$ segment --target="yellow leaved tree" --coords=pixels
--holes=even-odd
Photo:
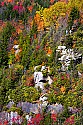
[[[66,5],[67,6],[65,2],[56,2],[56,3],[48,8],[45,8],[43,11],[43,15],[42,13],[43,17],[45,26],[49,26],[55,24],[56,24],[56,22],[59,16],[65,16],[66,14],[66,7],[67,9]]]

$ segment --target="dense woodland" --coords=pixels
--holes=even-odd
[[[6,111],[7,112],[13,111],[17,111],[18,113],[23,119],[22,125],[31,125],[33,124],[27,124],[25,118],[25,112],[22,111],[22,109],[17,107],[18,102],[28,102],[33,103],[37,102],[42,94],[41,88],[36,89],[34,79],[34,66],[40,66],[36,71],[40,71],[41,67],[44,66],[49,67],[50,72],[46,71],[42,72],[45,78],[48,74],[52,78],[53,82],[49,85],[47,81],[44,85],[49,104],[56,104],[54,103],[62,104],[64,108],[63,112],[57,114],[53,117],[50,116],[50,113],[47,113],[44,111],[38,123],[35,122],[33,125],[81,125],[83,124],[83,0],[0,0],[0,112]],[[61,69],[62,63],[57,59],[61,57],[60,52],[57,55],[57,51],[58,46],[66,46],[67,49],[73,49],[74,53],[82,54],[82,59],[80,62],[79,60],[75,61],[71,60],[70,64],[64,72]],[[74,113],[69,112],[68,107],[73,107],[78,111]],[[11,108],[7,108],[7,104],[12,100],[14,104]],[[60,119],[63,120],[59,124]]]

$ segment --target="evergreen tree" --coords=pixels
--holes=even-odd
[[[14,27],[8,22],[6,26],[3,30],[1,36],[2,34],[1,38],[0,47],[0,65],[1,63],[0,67],[3,66],[7,66],[8,62],[8,45],[9,39],[12,33],[13,30],[14,32]]]
[[[72,27],[73,23],[74,20],[79,19],[80,16],[78,8],[74,7],[73,7],[70,13],[69,20],[69,22],[68,22],[70,29]]]

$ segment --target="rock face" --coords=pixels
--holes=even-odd
[[[61,70],[64,71],[68,70],[68,67],[70,64],[72,60],[75,65],[76,65],[80,63],[82,63],[82,54],[80,53],[81,54],[75,53],[73,49],[66,49],[66,46],[58,46],[58,50],[57,48],[56,52],[60,52],[61,57],[57,59],[61,62],[62,65]]]
[[[48,74],[45,78],[42,72],[45,70],[46,70],[46,66],[42,66],[40,70],[41,71],[36,71],[36,68],[38,68],[38,66],[35,66],[34,70],[35,70],[34,74],[34,78],[35,86],[36,88],[40,87],[43,91],[44,89],[44,85],[47,81],[49,85],[50,84],[53,82],[53,81],[49,75]],[[48,70],[48,72],[49,72],[49,71]]]
[[[42,72],[34,72],[34,77],[35,87],[38,88],[38,85],[42,90],[44,87],[43,81],[42,83],[41,81],[43,80],[43,76]]]

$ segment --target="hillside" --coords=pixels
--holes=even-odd
[[[20,125],[18,124],[25,125],[69,125],[82,125],[83,117],[83,0],[19,0],[1,0],[0,3],[0,125],[6,125],[12,124]],[[30,117],[32,121],[28,121],[28,117]],[[19,119],[14,119],[18,117],[16,116],[19,116]],[[19,114],[17,115],[13,113]]]

